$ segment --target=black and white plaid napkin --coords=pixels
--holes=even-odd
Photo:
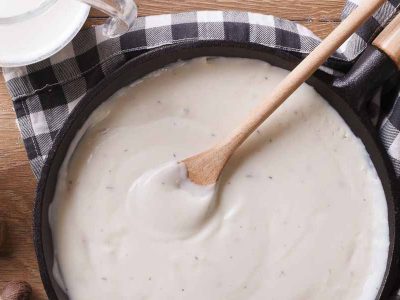
[[[24,67],[2,69],[12,98],[19,126],[34,173],[38,178],[47,155],[58,132],[80,99],[102,79],[132,58],[152,48],[191,40],[223,40],[251,42],[274,48],[285,49],[298,56],[303,56],[316,47],[320,41],[311,31],[298,24],[272,16],[242,12],[200,11],[168,15],[152,16],[139,18],[131,31],[119,38],[107,39],[102,35],[100,26],[83,31],[77,35],[73,41],[60,52],[45,61]],[[335,74],[335,65],[351,65],[352,61],[364,50],[367,45],[386,24],[399,8],[400,0],[389,0],[383,8],[377,13],[333,55],[323,70]],[[398,176],[400,172],[400,95],[390,110],[385,114],[379,130],[383,142],[393,160]],[[347,2],[343,12],[344,18],[358,5],[352,0]]]

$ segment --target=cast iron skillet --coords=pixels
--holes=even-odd
[[[208,41],[204,42],[188,42],[159,48],[138,56],[103,80],[83,98],[59,133],[45,165],[38,185],[36,201],[34,211],[34,242],[41,275],[49,300],[67,300],[68,298],[56,282],[52,274],[53,260],[53,252],[51,232],[49,227],[48,214],[49,205],[53,198],[58,172],[70,144],[76,133],[94,109],[121,88],[151,72],[179,60],[183,60],[203,56],[217,56],[250,58],[265,61],[282,68],[291,69],[297,64],[299,60],[287,52],[249,43],[244,43],[221,41]],[[377,299],[400,299],[393,295],[398,288],[400,282],[399,261],[400,255],[399,246],[400,222],[397,214],[399,207],[399,199],[398,183],[390,161],[378,140],[375,128],[371,125],[363,104],[366,97],[359,91],[364,91],[368,93],[385,78],[396,71],[394,64],[382,53],[374,48],[369,48],[351,71],[343,78],[334,80],[329,76],[319,71],[308,81],[340,114],[356,135],[361,138],[369,153],[382,182],[388,205],[390,232],[390,248],[385,277],[381,286]]]

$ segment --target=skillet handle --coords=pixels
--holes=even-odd
[[[373,44],[368,46],[347,74],[334,80],[332,84],[344,98],[351,102],[360,113],[367,110],[366,106],[371,97],[381,85],[385,82],[400,70],[400,13],[387,26],[378,36],[374,41]]]
[[[398,14],[386,27],[373,42],[373,45],[379,49],[387,55],[396,65],[400,70],[400,14]]]
[[[372,45],[369,45],[355,63],[347,74],[334,80],[332,84],[345,99],[352,104],[359,113],[366,112],[368,102],[372,97],[381,85],[398,71],[397,66],[384,52]]]

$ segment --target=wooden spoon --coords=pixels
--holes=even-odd
[[[334,51],[348,39],[386,0],[368,0],[356,9],[335,29],[326,37],[324,41],[309,54],[277,87],[269,97],[265,99],[235,131],[226,139],[209,150],[188,158],[182,161],[185,165],[187,169],[189,179],[193,182],[200,185],[207,185],[216,183],[225,165],[234,152],[249,136],[254,131],[303,83],[326,61]]]

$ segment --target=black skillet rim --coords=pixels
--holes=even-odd
[[[110,96],[100,101],[90,101],[94,98],[98,99],[103,91],[114,83],[130,68],[138,68],[140,76],[132,80],[126,80],[123,85],[136,80],[150,71],[140,72],[144,65],[153,70],[159,69],[175,61],[184,60],[204,56],[218,56],[263,59],[259,56],[265,57],[264,61],[275,62],[282,68],[291,69],[300,60],[288,52],[278,49],[272,49],[258,44],[238,42],[209,40],[211,41],[191,41],[155,48],[132,59],[123,66],[105,78],[83,98],[71,114],[57,136],[45,162],[37,188],[33,214],[33,239],[41,277],[44,287],[49,299],[54,300],[58,299],[49,273],[51,268],[47,266],[44,250],[42,224],[44,216],[43,211],[44,199],[49,192],[47,188],[49,180],[56,182],[58,170],[64,155],[57,161],[58,166],[54,167],[60,147],[67,149],[71,141],[64,142],[68,133],[73,136],[94,109]],[[366,114],[347,103],[347,109],[359,117],[357,122],[363,125],[372,147],[377,149],[381,165],[377,169],[379,175],[387,178],[381,178],[388,204],[388,208],[390,232],[390,246],[387,266],[385,274],[377,299],[387,299],[397,285],[395,281],[399,278],[398,269],[399,264],[400,242],[396,236],[400,229],[400,224],[398,214],[400,197],[398,182],[391,162],[385,150],[379,141],[376,130],[370,122]],[[330,85],[331,77],[319,71],[307,82],[313,85],[325,86],[331,95],[329,97],[343,98],[338,91],[334,91]],[[168,61],[164,64],[158,62],[154,66],[154,62],[164,58]],[[324,98],[327,92],[316,89]],[[54,191],[54,186],[50,186],[51,197]],[[352,130],[353,128],[346,118],[346,122]],[[384,179],[389,181],[384,184]],[[69,132],[73,130],[73,134]]]

